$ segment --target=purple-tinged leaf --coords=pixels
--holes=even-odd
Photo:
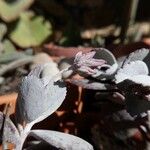
[[[78,67],[86,66],[89,67],[87,66],[92,67],[96,67],[105,63],[107,61],[100,59],[95,59],[93,58],[96,52],[94,51],[92,51],[85,54],[82,54],[82,52],[77,53],[75,57],[74,64],[75,65]]]
[[[74,60],[74,64],[73,66],[74,70],[78,72],[79,74],[87,76],[94,74],[95,74],[95,69],[99,66],[101,66],[106,63],[106,61],[102,59],[94,59],[93,56],[94,56],[96,52],[95,51],[91,51],[91,52],[84,54],[82,54],[82,52],[77,53]]]
[[[81,75],[86,77],[88,76],[92,76],[93,78],[102,79],[111,79],[113,77],[117,70],[118,66],[117,62],[114,56],[111,52],[106,49],[102,48],[98,49],[96,49],[86,54],[82,54],[82,52],[79,52],[76,56],[75,58],[73,67],[75,71],[79,73]]]
[[[54,147],[59,148],[63,150],[93,150],[93,146],[84,140],[80,138],[73,135],[68,134],[55,131],[45,130],[31,130],[29,135],[34,137],[38,139],[46,142],[53,146],[56,146]]]

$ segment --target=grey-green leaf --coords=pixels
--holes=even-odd
[[[143,48],[138,50],[137,50],[133,52],[128,55],[123,63],[123,66],[129,63],[130,62],[140,60],[140,61],[144,61],[147,65],[150,71],[150,66],[149,62],[150,58],[150,50],[148,49]]]
[[[40,73],[42,70],[41,66],[39,66],[27,76],[24,78],[20,86],[19,95],[17,99],[16,114],[16,115],[18,122],[22,124],[23,122],[28,123],[34,122],[35,123],[40,121],[44,119],[53,113],[62,103],[65,98],[66,94],[66,88],[64,82],[60,81],[55,82],[53,79],[50,80],[46,86],[44,83],[43,78],[40,78]],[[43,66],[42,66],[43,68],[45,67]]]
[[[126,79],[128,79],[137,78],[135,77],[139,75],[143,75],[147,76],[149,72],[148,71],[147,65],[142,61],[138,60],[136,61],[132,61],[127,64],[124,65],[123,68],[120,68],[115,76],[115,79],[116,83],[119,83]]]
[[[93,146],[84,140],[78,137],[68,134],[55,131],[45,130],[31,130],[29,135],[34,137],[40,140],[42,140],[57,148],[59,148],[63,150],[93,150]]]

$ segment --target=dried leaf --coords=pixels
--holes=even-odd
[[[55,131],[41,130],[31,130],[29,135],[34,137],[40,140],[42,140],[57,148],[59,148],[63,150],[93,150],[93,146],[87,142],[80,138],[75,136],[64,133],[59,132]]]
[[[24,124],[23,123],[23,122],[28,123],[35,123],[40,121],[44,119],[53,113],[62,103],[66,95],[66,88],[64,82],[60,81],[55,82],[53,78],[51,79],[47,85],[46,86],[43,80],[44,78],[40,78],[40,75],[43,69],[44,69],[44,65],[43,65],[34,69],[29,75],[24,78],[21,84],[19,92],[19,95],[17,99],[16,114],[17,120],[18,118],[18,123]]]

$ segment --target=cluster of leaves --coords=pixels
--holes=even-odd
[[[50,22],[44,20],[43,16],[38,16],[34,14],[34,12],[28,10],[28,9],[32,4],[35,1],[33,0],[18,0],[12,1],[0,0],[0,16],[1,20],[0,25],[0,39],[3,46],[3,41],[7,40],[9,39],[4,38],[3,40],[3,38],[7,32],[7,37],[18,46],[22,48],[25,48],[38,46],[42,44],[52,33],[52,28]],[[7,31],[7,27],[8,29],[8,34]],[[11,43],[10,40],[9,43]]]
[[[129,56],[122,57],[117,60],[116,59],[111,52],[105,49],[96,49],[86,54],[78,53],[75,59],[74,65],[78,73],[85,78],[80,80],[72,80],[72,83],[85,88],[90,89],[102,91],[108,93],[113,92],[112,100],[124,106],[127,116],[131,115],[129,118],[140,116],[145,116],[147,112],[150,108],[150,101],[149,103],[150,95],[150,80],[149,73],[150,67],[149,65],[150,53],[148,49],[141,49],[134,52],[128,55]]]
[[[43,141],[57,148],[66,149],[79,149],[92,150],[93,148],[90,144],[83,140],[75,136],[62,133],[54,131],[42,130],[31,130],[32,126],[36,123],[41,121],[46,118],[50,115],[61,105],[65,98],[66,93],[66,89],[65,85],[63,81],[58,80],[58,76],[66,71],[71,70],[86,78],[79,80],[72,80],[72,83],[81,86],[88,89],[92,89],[100,91],[105,91],[106,93],[113,92],[112,100],[124,106],[123,113],[124,117],[128,120],[133,120],[138,116],[144,117],[150,108],[149,96],[150,92],[149,87],[150,87],[149,66],[148,61],[150,57],[150,53],[148,49],[141,49],[129,54],[129,56],[120,58],[117,60],[111,52],[103,48],[95,49],[88,53],[84,54],[81,52],[77,53],[75,57],[74,62],[70,67],[62,71],[51,78],[48,74],[44,74],[47,64],[41,65],[37,67],[33,70],[22,80],[16,105],[16,115],[15,113],[16,122],[15,124],[11,121],[8,115],[0,114],[0,126],[3,132],[3,136],[2,137],[3,143],[10,142],[16,145],[16,149],[18,150],[22,149],[27,136],[32,136],[41,141]],[[38,143],[32,143],[32,147],[28,147],[32,149]]]
[[[67,134],[54,131],[42,130],[30,130],[34,124],[43,120],[53,113],[62,103],[64,101],[66,94],[66,89],[65,85],[63,81],[57,80],[58,75],[51,78],[43,73],[47,68],[47,64],[45,64],[37,67],[28,74],[22,81],[19,92],[16,105],[16,114],[15,112],[16,123],[14,124],[11,120],[7,114],[0,113],[0,127],[2,132],[2,136],[3,148],[6,147],[7,142],[13,143],[16,150],[21,150],[25,141],[28,136],[32,136],[39,140],[47,143],[57,148],[66,149],[74,149],[92,150],[93,148],[89,143],[79,138],[72,135]],[[37,144],[40,145],[40,143],[34,143],[26,149],[33,149]]]

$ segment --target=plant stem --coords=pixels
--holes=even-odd
[[[16,69],[16,68],[27,64],[32,62],[33,61],[33,57],[29,56],[31,57],[28,56],[28,57],[23,58],[12,62],[7,65],[4,65],[4,66],[0,68],[0,76],[1,76],[7,72],[11,70]]]

